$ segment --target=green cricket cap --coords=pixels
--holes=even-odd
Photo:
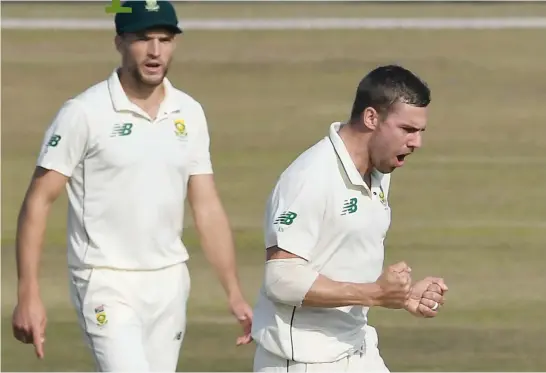
[[[115,25],[117,34],[139,32],[154,28],[164,28],[178,34],[183,32],[178,26],[178,19],[173,5],[168,1],[148,0],[144,1],[140,0],[129,0],[122,3],[122,7],[126,7],[131,8],[131,12],[120,12],[115,15]]]

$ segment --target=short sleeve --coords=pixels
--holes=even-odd
[[[196,126],[196,136],[189,168],[189,175],[207,174],[211,174],[213,173],[210,155],[210,138],[207,120],[202,106],[199,103],[197,107],[195,120]]]
[[[52,123],[46,132],[43,140],[41,150],[37,162],[37,166],[56,171],[61,173],[68,177],[72,176],[73,171],[80,162],[86,152],[88,139],[88,126],[85,114],[80,104],[73,100],[66,101],[56,115]]]
[[[282,249],[310,261],[311,253],[318,241],[325,212],[326,200],[321,187],[323,183],[318,183],[311,178],[306,178],[302,173],[295,176],[280,179],[270,196],[267,204],[265,222],[265,244],[267,248],[275,245]]]

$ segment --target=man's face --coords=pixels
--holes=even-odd
[[[427,108],[417,107],[397,102],[387,116],[383,118],[377,117],[377,125],[374,130],[369,145],[370,158],[374,167],[379,171],[383,173],[389,173],[404,164],[406,156],[410,154],[415,150],[421,147],[422,143],[422,133],[425,129],[427,122]]]
[[[123,65],[138,82],[144,85],[151,86],[156,86],[161,84],[168,71],[172,58],[175,47],[174,34],[165,30],[154,30],[140,33],[135,33],[127,34],[117,40],[118,49],[122,55]]]

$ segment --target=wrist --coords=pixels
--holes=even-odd
[[[361,284],[362,297],[361,295],[362,305],[368,307],[374,307],[382,305],[382,300],[383,290],[379,284],[375,283]]]
[[[403,309],[405,310],[412,315],[418,317],[420,317],[424,316],[419,311],[419,302],[412,301],[412,299],[407,299],[405,303],[404,304]]]
[[[18,290],[18,298],[24,298],[28,297],[39,296],[40,291],[39,286],[38,280],[36,278],[32,278],[28,279],[24,278],[26,279],[19,279],[18,287],[17,292]]]
[[[235,301],[237,301],[243,298],[243,294],[240,287],[238,283],[235,283],[230,286],[226,288],[226,291],[227,297],[230,302]]]

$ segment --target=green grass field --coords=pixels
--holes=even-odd
[[[379,64],[397,62],[414,70],[429,82],[433,96],[430,119],[423,148],[393,175],[391,194],[394,221],[387,242],[386,263],[405,260],[413,267],[415,276],[443,275],[450,287],[447,304],[436,320],[418,320],[401,311],[372,310],[371,323],[378,328],[383,356],[391,371],[546,371],[543,285],[546,281],[542,257],[546,240],[546,180],[544,150],[546,146],[546,108],[543,103],[546,56],[543,30],[511,31],[352,31],[280,31],[274,32],[194,31],[181,39],[169,77],[173,83],[198,99],[207,111],[212,139],[212,153],[218,184],[235,231],[241,276],[248,299],[254,301],[261,277],[263,257],[261,225],[265,199],[280,172],[302,151],[327,134],[330,122],[347,119],[357,83],[367,71]],[[88,371],[94,369],[69,303],[65,264],[64,239],[66,197],[56,204],[49,223],[42,267],[42,291],[49,317],[45,361],[36,360],[32,348],[16,342],[11,334],[11,312],[15,303],[14,239],[16,218],[44,132],[62,102],[109,75],[119,61],[110,32],[33,32],[2,30],[2,371]],[[191,249],[190,269],[193,287],[189,307],[189,324],[178,367],[179,371],[250,371],[254,346],[234,347],[238,329],[228,313],[222,291],[202,255],[190,222],[184,239]]]

